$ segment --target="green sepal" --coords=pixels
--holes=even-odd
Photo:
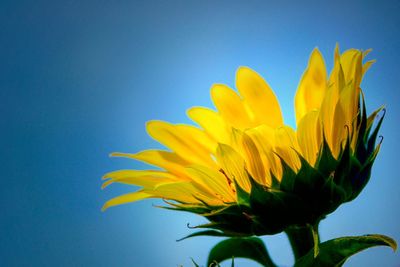
[[[353,187],[349,178],[349,173],[352,178],[351,174],[352,166],[351,147],[350,149],[351,142],[349,137],[348,137],[345,144],[344,148],[341,152],[339,157],[337,166],[333,175],[333,179],[337,185],[341,186],[346,193],[347,197],[351,195],[353,191]]]
[[[213,229],[221,230],[231,236],[248,236],[254,234],[253,229],[253,225],[251,216],[252,212],[248,206],[242,205],[233,204],[217,211],[212,212],[209,214],[203,214],[204,218],[205,217],[212,222],[209,224],[198,226],[199,227],[207,226]]]
[[[334,157],[324,135],[323,134],[322,143],[319,153],[318,152],[319,156],[316,162],[315,167],[321,173],[326,176],[329,176],[332,171],[335,170],[338,162],[337,161]]]
[[[361,192],[364,187],[365,187],[369,180],[371,175],[371,172],[374,161],[372,158],[371,161],[370,159],[366,165],[362,167],[362,168],[352,179],[353,186],[359,190],[353,190],[351,197],[346,201],[350,201],[356,198]]]
[[[225,260],[235,258],[245,258],[253,260],[259,263],[263,266],[268,267],[276,267],[269,255],[265,245],[262,240],[256,237],[247,237],[245,238],[232,238],[224,240],[220,242],[212,248],[209,254],[207,265],[208,266],[213,263],[219,263]]]
[[[186,239],[193,237],[200,236],[208,236],[223,237],[227,237],[227,235],[222,232],[214,230],[204,230],[206,231],[202,231],[190,234],[184,237],[177,240],[175,241],[179,242]]]
[[[253,232],[251,226],[251,224],[247,223],[249,225],[244,228],[246,222],[242,220],[238,220],[233,223],[232,222],[228,222],[225,220],[216,221],[214,220],[209,223],[198,225],[189,228],[194,229],[214,229],[210,231],[222,232],[221,233],[223,234],[219,235],[219,234],[214,232],[214,236],[223,236],[227,237],[244,236],[248,236],[252,234]],[[206,231],[202,232],[200,233],[206,233],[204,232]],[[201,234],[196,234],[199,235],[203,235]]]
[[[264,204],[265,203],[264,199],[264,195],[267,191],[268,193],[269,188],[265,186],[260,184],[249,174],[249,178],[251,186],[250,196],[249,201],[251,206],[253,206],[254,205],[251,203],[257,202],[255,203],[260,203]]]
[[[273,189],[280,189],[281,185],[281,183],[275,176],[275,174],[274,176],[271,170],[270,171],[271,180],[271,184],[270,188]]]
[[[345,190],[339,185],[334,182],[333,177],[328,177],[324,185],[320,191],[316,195],[316,201],[314,202],[316,206],[315,211],[322,216],[325,216],[330,213],[337,209],[345,200],[347,195]],[[316,219],[320,219],[323,217],[315,218]],[[314,222],[310,221],[311,224],[314,224]]]
[[[382,123],[386,113],[385,109],[383,109],[383,114],[379,120],[377,125],[370,136],[368,140],[367,147],[367,152],[369,156],[375,149],[375,144],[379,129],[380,129]]]
[[[358,128],[358,132],[359,136],[358,141],[364,142],[366,141],[367,133],[367,120],[368,120],[365,102],[364,94],[363,93],[361,94],[362,98],[362,111],[359,115],[358,123],[359,127]],[[360,115],[361,113],[361,117]]]
[[[236,189],[237,203],[240,205],[249,206],[250,201],[250,197],[248,192],[247,192],[238,184],[236,180],[234,180],[235,188]]]
[[[301,215],[301,212],[303,205],[297,209],[300,212],[295,212],[296,206],[299,206],[302,201],[291,194],[280,191],[266,191],[262,197],[265,202],[257,202],[261,199],[256,200],[252,200],[251,205],[257,215],[258,216],[254,216],[253,221],[254,221],[253,232],[258,235],[270,234],[274,234],[278,233],[282,231],[291,224],[296,222],[297,215]]]
[[[367,121],[367,125],[366,136],[366,140],[369,135],[371,128],[372,130],[373,123],[378,114],[382,111],[384,111],[385,114],[386,112],[386,110],[384,106],[379,107],[381,108],[376,109],[373,113],[368,116]]]
[[[316,192],[318,192],[324,184],[325,180],[321,173],[312,167],[305,158],[299,153],[298,154],[301,164],[301,166],[296,175],[295,183],[293,189],[294,193],[302,196],[302,198],[309,199],[314,197]]]
[[[396,242],[392,238],[382,235],[366,235],[364,236],[353,236],[337,238],[324,242],[319,245],[319,251],[318,255],[314,256],[314,249],[310,250],[307,254],[295,262],[295,267],[321,267],[342,266],[345,261],[351,256],[365,249],[376,246],[389,246],[395,251],[397,247]]]
[[[205,214],[210,212],[210,209],[205,207],[193,205],[189,206],[174,204],[175,205],[171,207],[167,206],[160,206],[158,205],[154,207],[156,207],[164,209],[178,211],[182,211],[194,213],[199,214]],[[213,208],[216,209],[216,207]]]
[[[286,192],[276,189],[269,188],[258,183],[250,176],[251,187],[250,200],[250,206],[255,216],[252,217],[253,223],[253,231],[255,235],[274,234],[281,232],[289,225],[296,222],[296,218],[300,216],[304,213],[302,207],[306,206],[304,202],[291,192]]]
[[[296,174],[282,158],[278,155],[279,158],[281,163],[282,169],[282,177],[281,181],[280,188],[282,191],[291,192],[293,191],[295,182]],[[274,175],[273,177],[276,179],[276,178]]]
[[[269,188],[260,184],[256,181],[250,176],[251,187],[250,198],[250,205],[255,214],[260,215],[264,215],[274,217],[281,217],[278,212],[286,210],[284,206],[285,206],[285,199],[289,199],[289,193],[284,192],[280,190]]]

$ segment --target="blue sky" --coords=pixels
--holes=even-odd
[[[321,238],[325,240],[339,236],[378,233],[389,235],[400,241],[399,212],[400,201],[398,169],[400,162],[399,122],[400,1],[308,1],[210,1],[115,1],[1,1],[0,6],[0,115],[0,152],[2,171],[0,202],[2,213],[0,217],[0,266],[176,266],[180,264],[191,266],[190,257],[205,265],[208,250],[220,239],[200,237],[178,242],[174,241],[192,232],[185,224],[197,225],[205,220],[194,215],[163,210],[152,206],[160,201],[149,200],[113,208],[103,213],[99,210],[106,200],[135,188],[117,185],[101,191],[101,176],[106,172],[123,168],[147,168],[141,163],[107,156],[111,151],[136,152],[144,149],[162,147],[145,134],[145,121],[153,119],[189,123],[185,110],[194,105],[212,106],[208,90],[213,83],[224,83],[233,86],[236,68],[243,65],[251,67],[263,75],[274,89],[282,107],[286,123],[294,125],[293,99],[298,82],[313,48],[317,46],[324,54],[328,67],[332,66],[332,52],[337,41],[344,48],[374,49],[370,56],[378,61],[367,74],[362,84],[369,112],[386,103],[387,113],[381,132],[384,137],[383,146],[374,166],[371,181],[356,200],[342,206],[321,224]],[[373,248],[353,257],[345,266],[399,266],[400,255],[387,248]],[[293,261],[286,236],[279,235],[263,237],[271,254],[278,264],[288,267]],[[251,266],[247,261],[239,261],[245,266]]]

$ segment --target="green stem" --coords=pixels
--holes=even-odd
[[[291,227],[285,230],[292,248],[294,256],[296,261],[306,254],[312,249],[314,249],[314,256],[318,255],[319,234],[318,233],[318,222],[313,226],[308,225],[306,226],[301,226]]]
[[[319,252],[319,242],[320,244],[318,229],[318,224],[316,224],[312,226],[310,224],[309,226],[311,229],[313,237],[314,251],[314,258],[316,258],[318,256]]]

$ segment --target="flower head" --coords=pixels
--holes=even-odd
[[[199,127],[181,124],[176,125],[161,121],[150,121],[147,125],[148,134],[170,150],[146,150],[136,154],[116,153],[111,155],[132,158],[156,166],[159,170],[120,170],[106,174],[103,187],[115,182],[141,186],[140,190],[108,200],[104,208],[147,198],[162,198],[169,204],[169,208],[197,213],[207,218],[211,222],[197,227],[212,228],[222,235],[258,235],[279,233],[291,225],[314,224],[333,211],[341,204],[355,198],[369,180],[372,165],[381,145],[374,145],[383,115],[373,131],[372,124],[382,107],[367,117],[360,85],[363,76],[374,61],[362,62],[369,51],[350,49],[341,54],[337,46],[334,55],[334,68],[328,76],[323,57],[317,48],[313,50],[308,65],[300,81],[295,98],[295,106],[297,130],[285,125],[277,98],[268,84],[259,74],[247,67],[239,68],[236,75],[237,92],[225,85],[217,84],[212,87],[211,95],[217,111],[202,107],[194,107],[188,110],[188,115]]]

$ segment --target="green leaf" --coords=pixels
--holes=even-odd
[[[397,246],[396,242],[391,238],[383,235],[376,235],[355,236],[345,237],[333,239],[322,243],[319,246],[319,251],[318,255],[314,258],[314,249],[310,250],[305,256],[301,258],[295,263],[294,267],[307,267],[314,266],[323,267],[340,266],[351,256],[361,251],[371,247],[383,245],[384,246],[390,246],[394,250],[396,250]]]
[[[377,124],[377,125],[370,136],[368,140],[367,146],[367,150],[368,154],[371,154],[373,151],[375,147],[376,138],[377,138],[379,130],[381,126],[387,110],[383,109],[383,113],[380,118]]]
[[[245,238],[233,238],[227,239],[222,241],[212,248],[209,255],[207,266],[214,262],[218,262],[219,263],[225,260],[235,258],[245,258],[253,260],[259,263],[263,266],[268,267],[272,267],[276,266],[272,261],[262,240],[258,238],[254,237],[247,237]]]

